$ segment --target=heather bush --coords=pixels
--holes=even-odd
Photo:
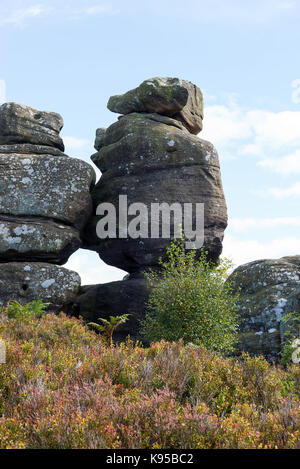
[[[5,307],[0,313],[0,338],[6,342],[7,362],[0,365],[0,448],[158,448],[300,448],[300,366],[295,364],[287,367],[271,365],[261,357],[225,358],[200,346],[185,345],[182,340],[171,343],[160,341],[146,349],[131,341],[109,347],[100,335],[91,330],[80,320],[61,315],[27,316],[25,320],[18,317],[9,318]]]
[[[237,340],[238,321],[237,306],[237,294],[233,294],[230,282],[225,283],[231,263],[223,258],[218,265],[212,264],[207,258],[206,252],[202,251],[200,256],[196,260],[196,250],[185,251],[184,240],[178,240],[172,242],[167,251],[167,258],[166,262],[160,261],[161,271],[148,271],[145,275],[153,289],[148,300],[146,318],[142,323],[141,334],[150,342],[158,341],[162,339],[173,341],[183,340],[185,344],[190,343],[197,345],[203,345],[210,350],[225,352],[232,351]]]

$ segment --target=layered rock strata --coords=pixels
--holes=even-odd
[[[0,283],[6,286],[8,277],[11,281],[15,273],[16,282],[11,283],[12,287],[7,289],[12,298],[38,298],[45,290],[39,287],[39,271],[41,284],[47,281],[45,272],[51,274],[49,281],[54,279],[56,285],[60,282],[61,294],[53,293],[53,299],[61,298],[64,302],[63,287],[65,283],[66,295],[71,292],[73,298],[81,284],[76,274],[54,266],[49,271],[49,264],[64,264],[72,254],[82,245],[81,232],[92,212],[92,204],[90,190],[94,183],[95,175],[91,166],[81,160],[72,158],[63,153],[64,145],[59,133],[63,125],[63,120],[59,114],[39,111],[16,103],[6,103],[0,107]],[[20,295],[19,281],[22,262],[33,263],[34,279],[26,291],[26,295]],[[2,302],[6,299],[6,287],[2,287],[0,298]],[[45,294],[42,299],[52,297]],[[41,264],[45,263],[44,271]]]

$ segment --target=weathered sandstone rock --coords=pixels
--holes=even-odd
[[[224,229],[227,225],[227,213],[220,172],[218,156],[212,144],[190,134],[181,123],[171,118],[155,114],[133,113],[122,117],[114,124],[110,126],[102,137],[101,150],[91,157],[102,172],[102,177],[92,192],[95,213],[99,202],[110,202],[119,210],[119,194],[126,195],[128,203],[141,202],[147,206],[150,214],[151,203],[186,203],[205,203],[205,241],[204,246],[212,260],[216,261],[221,253]],[[159,257],[164,255],[170,240],[161,238],[125,239],[114,239],[100,240],[96,234],[96,224],[101,217],[94,215],[85,231],[85,247],[97,251],[102,259],[109,264],[119,267],[130,272],[157,265]]]
[[[94,180],[94,171],[89,164],[81,160],[67,157],[62,155],[56,156],[49,154],[0,153],[0,220],[2,215],[42,217],[65,223],[80,229],[84,226],[91,213],[92,205],[90,194],[90,188]]]
[[[0,216],[0,262],[7,262],[16,260],[32,262],[44,260],[51,263],[64,264],[68,259],[71,254],[81,247],[81,241],[79,231],[72,227],[56,223],[50,220],[34,218],[11,218],[7,217],[7,220]]]
[[[0,108],[0,144],[21,143],[28,143],[40,145],[45,145],[58,148],[63,151],[64,147],[63,142],[59,135],[60,130],[63,126],[63,119],[59,114],[51,112],[45,112],[34,109],[30,107],[15,103],[5,103]]]
[[[135,112],[148,112],[161,114],[172,117],[182,122],[183,124],[191,133],[196,134],[202,130],[203,108],[203,97],[200,89],[190,82],[176,78],[164,78],[156,77],[144,81],[140,86],[122,95],[113,96],[109,99],[108,106],[109,110],[122,114],[127,114]]]
[[[282,316],[293,311],[300,311],[300,256],[291,256],[275,260],[259,260],[238,267],[229,278],[234,281],[235,290],[240,289],[240,304],[241,322],[240,349],[253,354],[262,354],[267,358],[273,360],[278,358],[287,325],[280,321]]]
[[[62,310],[73,302],[80,287],[80,278],[78,274],[65,268],[46,263],[36,263],[10,262],[12,263],[0,264],[0,303],[4,305],[9,301],[17,301],[24,304],[34,300],[41,300],[51,303],[50,309],[53,311]]]
[[[89,189],[94,184],[95,174],[91,166],[79,159],[70,158],[62,152],[64,146],[59,134],[63,124],[61,116],[55,113],[42,112],[16,103],[6,103],[0,107],[0,262],[17,261],[44,261],[62,264],[66,262],[69,256],[81,246],[80,231],[84,226],[92,212],[92,202]]]

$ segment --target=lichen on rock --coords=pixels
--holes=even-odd
[[[228,279],[233,282],[235,291],[241,290],[239,303],[241,318],[240,349],[253,354],[261,354],[270,359],[278,360],[287,327],[281,320],[284,315],[295,310],[300,312],[300,298],[299,294],[300,284],[300,256],[290,256],[275,260],[258,260],[238,267]]]

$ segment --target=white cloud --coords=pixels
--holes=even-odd
[[[19,9],[15,10],[4,16],[0,20],[0,24],[9,24],[20,25],[28,19],[33,18],[39,17],[43,15],[48,14],[53,9],[40,4],[36,4],[38,5],[33,5],[27,8]]]
[[[232,141],[246,139],[252,136],[251,128],[245,114],[242,110],[234,105],[225,106],[223,105],[214,105],[205,108],[204,123],[204,129],[200,136],[202,138],[213,141],[217,145],[227,145]]]
[[[263,148],[266,146],[270,148],[278,148],[278,146],[284,147],[287,145],[300,145],[300,128],[299,124],[300,120],[300,112],[292,111],[273,112],[261,110],[254,110],[246,113],[246,119],[253,131],[255,143]]]
[[[255,227],[255,230],[269,228],[273,228],[285,226],[290,227],[300,227],[300,217],[280,217],[276,218],[231,218],[229,221],[228,229],[234,232],[239,233],[246,232],[250,229]]]
[[[282,189],[277,187],[269,188],[267,192],[271,195],[275,197],[280,199],[289,197],[294,196],[300,196],[300,182],[298,182],[293,185],[287,188]]]
[[[282,158],[266,159],[262,159],[264,160],[258,162],[258,165],[272,170],[279,174],[286,175],[295,174],[300,173],[300,150],[296,150],[295,152]]]
[[[66,20],[80,20],[84,18],[95,16],[112,15],[119,13],[121,11],[114,8],[109,4],[92,4],[83,8],[80,2],[74,2],[70,4],[65,4],[62,2],[53,1],[51,8],[43,4],[36,4],[26,7],[18,9],[6,8],[5,10],[0,8],[0,25],[15,25],[19,26],[23,24],[28,20],[41,17],[51,15],[55,18],[60,18]]]
[[[222,257],[226,257],[232,259],[235,265],[236,266],[256,260],[263,259],[274,259],[291,255],[299,255],[300,251],[300,238],[292,237],[286,237],[275,239],[265,242],[260,242],[254,239],[246,240],[240,240],[236,237],[229,235],[225,235],[224,240]]]
[[[2,80],[1,78],[0,83],[0,104],[6,102],[6,85],[5,80]]]
[[[271,151],[286,150],[287,146],[294,147],[300,145],[300,112],[296,111],[291,111],[273,112],[259,109],[249,111],[232,103],[226,106],[222,105],[207,106],[205,113],[204,129],[200,136],[205,139],[212,140],[217,145],[225,147],[240,142],[239,154],[251,154],[263,157]]]

